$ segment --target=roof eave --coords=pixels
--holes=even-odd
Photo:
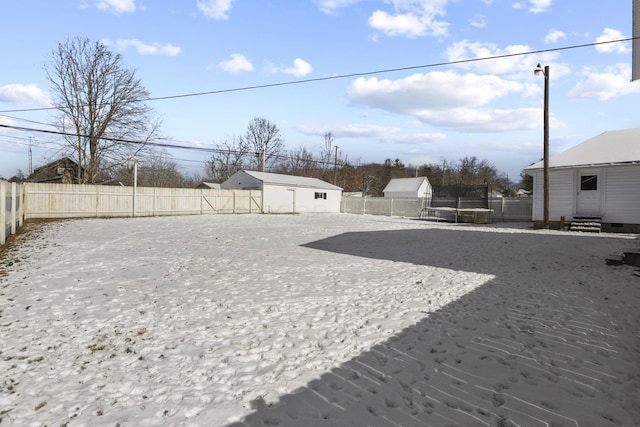
[[[601,163],[579,164],[574,165],[552,166],[549,167],[550,170],[566,169],[581,168],[600,167],[609,166],[616,166],[633,165],[640,164],[640,160],[633,160],[635,161],[615,162]],[[535,171],[542,170],[545,168],[542,166],[531,166],[524,169],[524,171]]]

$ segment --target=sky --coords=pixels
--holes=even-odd
[[[544,76],[533,74],[538,63],[549,68],[550,155],[556,154],[605,131],[639,127],[640,82],[631,82],[631,41],[598,44],[632,37],[632,1],[482,0],[191,0],[179,1],[105,0],[3,1],[0,7],[0,124],[50,130],[55,122],[51,107],[52,95],[44,68],[58,44],[80,36],[102,42],[111,50],[122,55],[124,66],[135,71],[152,98],[179,97],[147,101],[162,122],[161,132],[168,144],[210,148],[233,136],[243,135],[252,118],[264,117],[280,128],[287,151],[303,147],[319,154],[327,132],[331,132],[342,157],[355,164],[399,159],[406,165],[451,163],[472,156],[488,161],[513,181],[519,181],[522,169],[543,157]],[[59,155],[62,139],[46,133],[0,128],[0,176],[7,178],[29,170],[29,148],[34,169]],[[201,173],[210,154],[205,151],[167,149],[184,173]]]

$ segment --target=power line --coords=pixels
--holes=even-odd
[[[583,48],[615,43],[618,43],[640,39],[640,37],[631,37],[622,39],[574,45],[545,49],[534,50],[526,52],[497,55],[480,58],[474,58],[411,66],[345,74],[322,77],[249,86],[192,93],[153,97],[129,101],[130,102],[139,102],[156,101],[218,94],[253,90],[292,85],[318,82],[373,75],[404,71],[453,65],[508,58],[512,57],[546,53]],[[44,107],[40,108],[4,110],[0,110],[0,113],[29,112],[53,110],[59,109],[58,107]],[[108,102],[102,105],[109,105]]]
[[[213,148],[171,144],[148,141],[143,141],[120,138],[110,137],[104,136],[99,139],[119,143],[125,143],[145,146],[187,150],[221,154],[234,154],[242,156],[256,156],[260,153],[254,152],[242,152],[237,150]],[[71,137],[89,138],[91,136],[71,133],[61,131],[32,128],[2,124],[0,124],[0,128],[4,128],[28,132],[35,132]],[[296,158],[286,155],[274,154],[269,156],[270,159],[291,160],[296,160]],[[334,164],[323,160],[308,159],[308,161],[317,164]]]

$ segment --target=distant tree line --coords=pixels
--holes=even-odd
[[[160,187],[193,187],[203,181],[222,182],[241,169],[254,170],[318,178],[342,187],[346,192],[359,192],[368,196],[381,196],[384,188],[392,178],[426,176],[433,185],[468,185],[489,184],[493,190],[512,196],[518,188],[531,189],[531,178],[523,175],[520,183],[510,182],[507,176],[498,172],[491,163],[473,156],[454,161],[443,160],[441,164],[406,165],[398,159],[387,159],[382,163],[365,163],[349,161],[339,150],[331,133],[326,133],[318,154],[302,147],[287,151],[280,131],[275,124],[262,117],[252,118],[244,134],[230,136],[216,143],[212,154],[206,161],[202,174],[184,175],[178,165],[159,143],[161,123],[143,101],[150,96],[134,72],[124,67],[121,55],[109,51],[104,44],[84,38],[75,38],[59,44],[52,54],[51,63],[45,66],[60,129],[64,132],[65,143],[56,156],[66,156],[74,160],[78,166],[73,182],[124,185],[133,185],[133,174],[123,160],[137,158],[143,166],[137,169],[139,186]],[[30,179],[21,170],[11,181],[24,181]]]
[[[433,185],[460,185],[467,186],[488,184],[492,190],[507,196],[515,195],[522,182],[511,182],[506,174],[501,174],[488,160],[481,160],[474,156],[463,158],[457,161],[444,161],[440,164],[425,164],[418,166],[406,165],[398,159],[387,159],[382,163],[371,163],[351,162],[337,149],[332,133],[326,133],[319,153],[314,153],[305,148],[298,148],[286,152],[278,127],[264,118],[254,118],[250,123],[244,135],[229,137],[216,145],[216,149],[206,164],[203,179],[215,182],[222,182],[241,169],[256,170],[318,178],[342,187],[345,192],[359,192],[368,196],[382,196],[384,188],[392,178],[400,178],[426,176]]]

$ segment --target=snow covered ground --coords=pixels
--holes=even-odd
[[[605,266],[605,259],[640,250],[637,236],[532,230],[504,225],[441,224],[400,218],[342,215],[224,215],[216,216],[75,220],[30,226],[0,263],[0,425],[24,426],[366,426],[637,426],[640,415],[640,280],[632,266]]]

